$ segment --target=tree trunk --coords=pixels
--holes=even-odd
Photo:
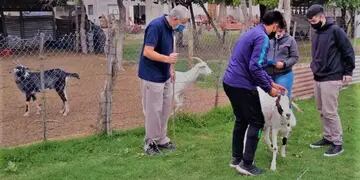
[[[201,0],[199,3],[201,7],[205,13],[210,23],[214,29],[215,32],[219,40],[222,40],[221,36],[214,23],[211,17],[206,9],[206,7],[205,7],[203,2]]]
[[[289,32],[290,34],[291,18],[291,0],[284,0],[284,14],[287,25],[287,32]]]
[[[262,21],[263,17],[267,10],[267,7],[261,4],[259,5],[260,11],[260,21]]]
[[[347,32],[347,24],[346,21],[347,23],[346,18],[346,10],[347,12],[346,8],[342,8],[341,11],[341,21],[342,19],[341,25],[345,32]]]
[[[86,12],[85,7],[82,0],[80,0],[81,11],[81,15],[80,32],[80,37],[81,43],[82,53],[86,54],[88,53],[87,48],[87,39],[85,25],[86,21],[85,16],[86,16]]]
[[[347,31],[348,29],[347,33],[348,37],[354,38],[352,37],[354,37],[355,27],[355,9],[351,8],[350,8],[348,12],[349,12],[349,19],[347,25]]]
[[[79,25],[79,15],[77,7],[75,5],[75,50],[78,54],[80,47],[79,48],[80,42],[80,41],[79,28],[80,30]]]
[[[253,5],[252,0],[249,0],[249,16],[250,20],[253,20],[254,16],[253,18],[253,14],[252,5]]]
[[[285,0],[279,0],[278,3],[278,10],[282,10],[284,7],[284,1],[287,1]]]
[[[87,48],[87,39],[85,25],[86,21],[85,23],[85,17],[86,13],[85,11],[85,7],[82,3],[80,6],[81,6],[80,28],[80,35],[81,49],[82,53],[86,54],[88,53]]]
[[[123,51],[124,40],[125,38],[126,20],[126,9],[123,3],[123,0],[117,0],[119,12],[119,19],[117,27],[118,27],[116,33],[116,42],[117,62],[116,61],[117,66],[119,69],[120,70],[122,69]]]
[[[196,49],[198,47],[199,43],[198,32],[197,34],[196,25],[195,18],[193,10],[192,3],[191,3],[189,7],[191,15],[191,17],[193,32],[192,30],[193,34],[194,46],[192,46]]]
[[[221,2],[223,3],[220,3],[220,6],[218,18],[217,22],[219,23],[225,21],[226,19],[227,10],[226,12],[226,6],[225,2]]]
[[[249,24],[249,22],[248,9],[246,5],[246,0],[241,0],[241,5],[240,3],[241,10],[243,14],[244,19],[244,23],[246,24],[247,27]]]

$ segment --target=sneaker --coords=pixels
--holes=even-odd
[[[310,144],[310,147],[314,149],[315,148],[320,148],[326,146],[332,145],[332,142],[327,140],[324,138],[314,143]]]
[[[331,145],[329,149],[324,153],[324,156],[329,157],[335,156],[339,155],[344,152],[344,148],[343,150],[342,145]]]
[[[168,150],[174,151],[176,148],[175,144],[171,142],[170,142],[160,145],[159,143],[158,148]]]
[[[240,173],[244,175],[252,176],[256,176],[260,175],[264,173],[264,170],[263,170],[259,168],[254,165],[246,166],[243,161],[237,166],[236,165],[236,170]]]
[[[237,157],[232,157],[231,162],[230,160],[230,165],[229,166],[233,168],[237,168],[235,167],[238,166],[240,163],[242,159]]]
[[[145,147],[145,152],[146,154],[151,156],[160,154],[160,151],[158,147],[155,142],[153,142],[151,143]]]

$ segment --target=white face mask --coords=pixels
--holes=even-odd
[[[286,32],[283,32],[279,33],[281,32],[277,32],[275,36],[276,39],[279,39],[283,37],[285,33]]]

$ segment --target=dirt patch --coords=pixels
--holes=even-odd
[[[40,61],[38,57],[28,57],[17,60],[33,70],[39,70],[42,61],[45,69],[56,68],[61,68],[69,72],[74,72],[79,73],[81,80],[71,79],[68,84],[67,93],[69,99],[70,111],[69,116],[63,117],[59,112],[62,106],[61,100],[54,91],[46,91],[45,96],[45,102],[47,125],[47,135],[49,139],[61,139],[89,135],[95,133],[98,126],[99,108],[99,96],[104,86],[104,82],[106,77],[106,61],[105,57],[95,56],[91,55],[87,56],[76,56],[65,54],[64,55],[48,56],[45,60]],[[13,75],[9,73],[15,66],[13,59],[0,59],[0,91],[1,95],[0,116],[0,146],[12,146],[30,143],[43,140],[44,131],[43,124],[40,115],[35,114],[36,108],[34,104],[31,104],[31,113],[29,117],[23,117],[25,106],[25,97],[16,86]],[[125,71],[121,72],[116,83],[113,98],[113,106],[112,127],[115,129],[128,129],[138,127],[143,125],[143,119],[139,83],[137,76],[137,65],[125,65]],[[215,90],[211,89],[204,89],[193,85],[186,90],[184,111],[191,112],[205,112],[214,107]],[[227,99],[222,91],[219,97],[220,104],[227,104]],[[38,99],[41,100],[41,94],[37,94]]]

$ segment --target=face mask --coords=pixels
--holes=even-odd
[[[272,32],[268,35],[269,39],[271,39],[275,38],[276,32]]]
[[[174,30],[178,32],[182,32],[185,28],[185,25],[181,24],[180,24],[176,26]]]
[[[315,28],[313,29],[317,30],[321,29],[322,25],[322,21],[319,21],[319,22],[315,24],[311,24],[312,28]]]
[[[276,33],[276,34],[275,38],[278,39],[282,38],[284,35],[283,33]]]

